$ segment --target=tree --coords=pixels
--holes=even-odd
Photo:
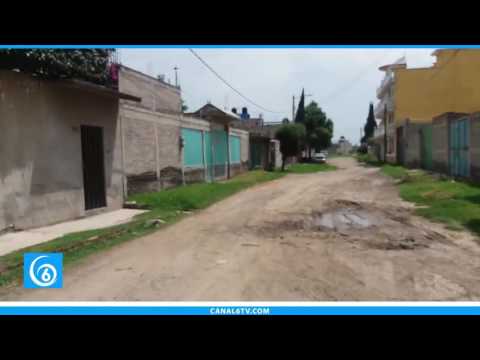
[[[280,151],[282,155],[282,171],[284,171],[286,161],[289,157],[293,157],[298,155],[300,148],[302,142],[305,136],[305,128],[303,124],[284,124],[277,130],[275,135],[276,139],[280,141]]]
[[[308,158],[311,159],[311,149],[315,149],[316,151],[320,151],[330,146],[331,144],[331,139],[333,135],[333,121],[327,117],[326,113],[321,109],[315,101],[312,101],[305,109],[305,118],[306,140],[305,142]]]
[[[188,110],[188,106],[185,103],[183,99],[181,99],[181,110],[182,112],[186,112]]]
[[[24,72],[27,72],[39,78],[52,79],[71,79],[73,78],[85,80],[96,84],[113,86],[117,75],[110,71],[113,67],[109,68],[115,49],[5,49],[0,51],[0,68],[11,70],[17,69]]]
[[[304,93],[304,89],[302,89],[302,92],[298,107],[294,121],[296,123],[304,123],[305,119],[305,114],[304,97],[305,99]]]
[[[322,127],[319,127],[315,129],[311,138],[311,146],[317,153],[330,146],[331,146],[332,133],[326,128]]]
[[[373,103],[371,102],[369,107],[369,111],[365,126],[364,127],[364,135],[361,140],[361,143],[367,143],[368,140],[373,137],[375,129],[377,125],[374,114]]]

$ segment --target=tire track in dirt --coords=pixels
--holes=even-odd
[[[0,294],[1,300],[286,300],[480,300],[480,247],[474,236],[466,232],[452,232],[437,224],[413,215],[413,205],[402,201],[392,180],[379,173],[378,169],[362,167],[349,157],[330,161],[341,168],[337,171],[298,175],[292,174],[280,179],[245,190],[156,233],[121,245],[108,251],[91,256],[64,272],[64,289],[42,289],[33,291],[18,289]]]

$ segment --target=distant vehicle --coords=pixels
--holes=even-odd
[[[314,155],[314,161],[320,163],[325,163],[326,161],[326,155],[323,153],[318,153]]]

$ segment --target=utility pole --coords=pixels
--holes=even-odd
[[[384,162],[388,161],[387,160],[387,106],[385,103],[384,108]]]
[[[176,66],[174,67],[175,75],[175,86],[178,87],[178,79],[177,70],[178,70],[180,69]]]
[[[292,112],[292,123],[294,122],[295,118],[295,96],[293,96]]]

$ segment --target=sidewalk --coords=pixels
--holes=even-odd
[[[136,215],[145,212],[145,210],[125,209],[113,211],[77,220],[65,222],[53,225],[23,231],[8,233],[4,235],[0,236],[0,256],[4,255],[17,250],[34,245],[49,241],[70,233],[94,229],[104,228],[128,222]]]

